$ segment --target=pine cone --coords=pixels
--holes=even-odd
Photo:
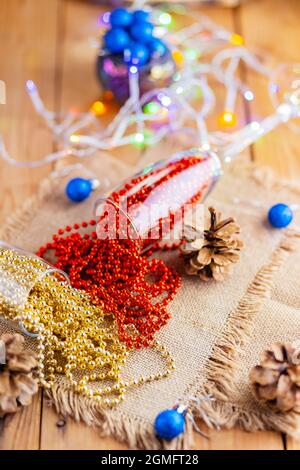
[[[4,334],[0,339],[0,345],[4,350],[5,364],[0,364],[0,418],[9,413],[14,413],[19,410],[22,406],[26,406],[30,404],[33,396],[38,390],[38,386],[36,381],[32,375],[33,370],[37,367],[37,362],[34,353],[24,350],[24,338],[18,334],[13,335],[9,334]]]
[[[299,344],[295,343],[291,344],[282,344],[278,343],[273,345],[270,349],[262,352],[260,364],[251,369],[249,377],[253,387],[254,393],[257,399],[267,404],[276,411],[287,412],[292,410],[300,412],[300,375]]]
[[[223,280],[230,271],[232,264],[240,260],[239,251],[244,247],[243,242],[233,236],[240,233],[240,228],[232,217],[221,221],[221,214],[217,214],[215,208],[209,208],[210,214],[209,228],[201,232],[194,227],[184,227],[184,239],[186,242],[181,247],[181,251],[184,257],[187,275],[198,275],[201,280],[207,281],[211,279],[219,280]]]

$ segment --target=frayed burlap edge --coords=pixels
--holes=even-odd
[[[273,252],[267,263],[259,270],[236,308],[228,317],[226,328],[218,342],[214,347],[211,356],[204,369],[207,379],[207,383],[213,383],[214,395],[216,399],[226,401],[232,389],[232,381],[236,366],[236,361],[240,353],[240,349],[251,333],[253,323],[264,301],[268,296],[272,287],[274,274],[284,263],[289,253],[295,250],[297,246],[296,240],[300,238],[300,233],[293,230],[287,230],[284,235],[278,246]]]
[[[229,315],[226,326],[219,340],[215,345],[210,356],[203,369],[206,378],[205,382],[198,391],[199,395],[214,395],[215,401],[211,402],[203,402],[201,408],[209,414],[208,405],[210,409],[210,417],[217,421],[221,427],[230,428],[237,425],[248,431],[266,430],[270,429],[282,432],[298,437],[300,436],[300,416],[296,413],[275,413],[266,407],[256,402],[255,410],[249,411],[242,408],[230,401],[235,374],[239,366],[238,360],[242,346],[246,343],[251,335],[255,319],[262,307],[264,300],[269,296],[273,283],[274,275],[283,264],[290,253],[299,247],[300,233],[291,229],[286,231],[278,246],[273,252],[269,260],[258,272],[235,310]]]
[[[295,239],[300,237],[299,233],[289,229],[284,234],[280,243],[273,253],[269,261],[258,272],[235,310],[229,315],[226,327],[200,374],[198,379],[201,386],[196,390],[199,397],[210,395],[214,396],[214,401],[202,401],[198,407],[192,404],[190,410],[194,418],[194,422],[187,420],[185,433],[170,443],[159,441],[154,434],[152,425],[136,418],[132,418],[125,414],[116,416],[108,410],[101,409],[94,401],[75,393],[64,384],[57,384],[50,390],[45,391],[49,402],[56,410],[58,414],[84,422],[88,425],[97,426],[102,436],[110,436],[128,444],[130,448],[163,449],[184,449],[190,447],[193,441],[193,432],[197,426],[196,421],[207,416],[206,424],[210,427],[212,422],[217,423],[218,427],[230,428],[238,426],[248,431],[267,430],[273,430],[283,432],[295,436],[299,436],[298,426],[299,420],[298,415],[293,413],[285,414],[277,414],[262,406],[258,403],[255,410],[248,411],[230,402],[231,385],[238,365],[239,349],[250,337],[254,321],[261,308],[264,300],[269,294],[272,286],[274,274],[284,262],[289,253],[295,249]],[[57,181],[54,177],[49,177],[42,182],[37,193],[29,199],[7,219],[0,231],[0,239],[8,242],[13,239],[13,235],[26,227],[46,198],[55,188]],[[206,373],[206,381],[201,384],[201,376]],[[252,164],[250,173],[256,168]]]
[[[15,232],[19,233],[22,230],[26,230],[27,224],[34,218],[35,214],[46,198],[48,196],[53,192],[58,185],[58,180],[51,176],[42,181],[39,187],[37,192],[32,196],[26,199],[24,203],[18,208],[12,214],[6,218],[5,222],[0,230],[0,240],[10,242],[12,243],[12,239]]]

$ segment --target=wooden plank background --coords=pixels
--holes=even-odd
[[[74,0],[0,0],[0,79],[7,83],[7,104],[0,106],[0,129],[12,154],[19,160],[35,160],[50,151],[55,145],[49,133],[33,111],[24,90],[24,84],[27,79],[32,79],[38,83],[42,95],[48,107],[57,111],[76,107],[85,111],[91,103],[101,95],[94,71],[95,49],[89,47],[89,40],[97,31],[97,18],[103,9],[94,2]],[[241,6],[231,9],[219,7],[200,7],[204,12],[221,24],[242,34],[247,45],[269,63],[300,61],[300,4],[299,0],[249,0]],[[125,445],[117,442],[111,438],[100,438],[96,430],[70,420],[63,426],[53,410],[47,406],[41,392],[34,400],[32,405],[16,415],[0,421],[0,449],[126,449]],[[249,152],[249,157],[258,162],[269,164],[283,176],[295,179],[300,178],[300,156],[299,135],[293,133],[285,126],[258,141]],[[195,437],[195,449],[300,449],[300,442],[273,432],[260,432],[251,434],[237,430],[210,433],[210,440]],[[28,196],[34,193],[42,177],[49,173],[50,167],[33,171],[17,169],[0,162],[1,203],[0,208],[1,221]],[[272,107],[265,91],[265,82],[249,73],[246,78],[258,98],[254,104],[242,110],[245,116],[260,117],[270,112]],[[137,151],[123,149],[114,154],[131,163],[137,158]],[[170,151],[170,144],[163,143],[160,152]]]

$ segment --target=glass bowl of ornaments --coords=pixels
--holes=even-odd
[[[132,95],[131,91],[130,75],[137,75],[138,87],[140,95],[157,88],[164,88],[172,82],[176,67],[172,54],[165,42],[155,35],[156,27],[151,21],[149,12],[142,10],[130,11],[124,8],[115,8],[105,20],[109,28],[104,35],[102,44],[97,61],[97,75],[104,90],[111,91],[117,102],[123,103]]]

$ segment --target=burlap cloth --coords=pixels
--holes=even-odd
[[[113,410],[101,410],[90,400],[74,394],[68,389],[64,380],[58,378],[57,385],[50,393],[50,397],[58,412],[89,424],[98,426],[103,435],[111,435],[128,443],[130,447],[159,448],[165,445],[156,439],[153,433],[153,420],[159,412],[176,404],[190,402],[194,417],[201,415],[201,410],[224,427],[240,426],[247,430],[273,429],[293,434],[297,431],[297,417],[293,414],[275,414],[254,401],[248,381],[249,369],[258,362],[260,352],[276,341],[292,341],[300,338],[300,255],[297,224],[297,216],[292,228],[285,231],[271,229],[265,222],[265,212],[270,205],[280,201],[293,204],[300,203],[300,191],[288,184],[276,183],[270,175],[247,164],[235,163],[225,174],[206,202],[221,210],[224,216],[235,216],[242,227],[242,236],[246,247],[230,278],[223,282],[203,283],[194,278],[183,276],[183,286],[169,307],[173,317],[157,336],[173,355],[176,362],[176,371],[170,378],[147,385],[129,392],[124,403]],[[87,201],[78,205],[69,203],[64,194],[65,178],[70,178],[71,174],[62,178],[49,178],[42,183],[39,192],[14,214],[1,229],[0,239],[34,252],[42,244],[51,239],[52,234],[60,227],[92,218],[95,194]],[[102,153],[84,163],[96,176],[109,178],[112,186],[132,172],[130,168]],[[131,376],[146,375],[163,369],[165,363],[150,349],[132,352],[125,374]],[[192,434],[192,423],[188,420],[185,434],[171,444],[176,448],[187,447]],[[182,265],[177,253],[172,253],[167,259],[182,272]],[[211,393],[216,400],[197,404],[191,397],[200,397]],[[11,324],[1,320],[0,332],[12,328]],[[85,169],[72,170],[72,175],[84,175]],[[29,347],[35,348],[34,340],[27,340]]]

